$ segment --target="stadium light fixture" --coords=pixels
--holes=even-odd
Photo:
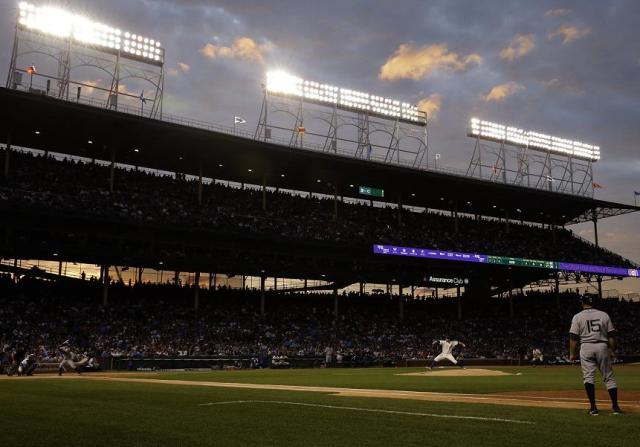
[[[518,128],[475,118],[471,118],[468,136],[493,141],[502,142],[515,145],[562,154],[567,156],[590,160],[594,162],[600,160],[600,147],[593,145],[581,142],[553,136],[533,131]]]
[[[308,101],[330,105],[353,111],[366,112],[387,118],[398,119],[416,124],[426,125],[426,115],[418,110],[417,106],[397,100],[369,94],[364,92],[343,88],[328,84],[324,84],[301,78],[281,70],[273,70],[266,73],[266,91],[275,94],[303,98]]]
[[[158,41],[122,30],[90,19],[86,17],[55,7],[47,5],[39,6],[25,2],[19,2],[19,12],[18,25],[24,29],[63,39],[70,39],[85,46],[96,47],[103,51],[119,53],[121,56],[159,65],[164,64],[165,50]]]

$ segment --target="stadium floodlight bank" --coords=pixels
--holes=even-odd
[[[141,34],[128,31],[46,3],[38,5],[23,1],[17,4],[15,36],[6,87],[91,105],[161,119],[163,98],[165,50],[160,41]],[[96,78],[91,78],[91,69],[96,71]],[[100,77],[100,82],[86,81]]]
[[[361,91],[301,78],[281,70],[267,71],[263,88],[264,98],[254,138],[263,141],[288,140],[291,147],[308,148],[373,161],[428,169],[429,163],[427,129],[427,115],[412,104],[395,99],[374,95]]]
[[[503,142],[519,146],[524,146],[533,149],[545,150],[579,158],[590,160],[594,162],[600,160],[600,147],[580,142],[548,135],[534,131],[526,130],[515,127],[483,120],[476,118],[471,118],[469,132],[468,136],[499,142]]]
[[[63,39],[72,39],[76,43],[98,48],[103,51],[120,53],[121,57],[131,58],[149,63],[162,65],[164,61],[164,49],[159,41],[110,26],[50,5],[38,6],[25,2],[19,2],[19,13],[18,26],[28,30]]]
[[[308,101],[313,101],[336,106],[342,109],[356,111],[363,111],[386,118],[398,119],[416,124],[426,125],[426,115],[418,110],[417,106],[397,100],[374,95],[356,90],[348,89],[304,79],[280,70],[266,72],[266,90],[271,93],[301,97]]]

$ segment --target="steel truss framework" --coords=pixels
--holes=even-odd
[[[594,193],[593,165],[591,161],[540,150],[504,143],[491,143],[474,136],[475,142],[473,154],[467,172],[468,176],[484,178],[493,181],[570,194],[593,197]]]
[[[80,90],[75,93],[70,91],[72,85],[102,91],[107,95],[107,101],[103,103],[106,109],[118,110],[120,97],[140,100],[140,114],[154,118],[162,119],[162,110],[164,83],[164,75],[163,64],[150,64],[121,57],[120,51],[108,52],[102,51],[76,43],[70,39],[62,39],[46,35],[16,26],[14,42],[6,87],[13,89],[24,89],[33,93],[44,94],[66,100],[80,100]],[[22,76],[27,73],[26,69],[37,55],[44,56],[53,60],[57,65],[57,73],[38,72],[36,76],[47,79],[46,89],[34,87],[31,82],[26,86]],[[106,74],[109,81],[109,87],[107,88],[86,84],[86,81],[74,80],[71,75],[75,70],[85,68],[95,70],[103,76]],[[143,81],[149,85],[153,95],[144,98],[144,92],[133,94],[125,90],[123,82],[129,80]],[[149,107],[143,106],[147,102],[151,103]]]
[[[426,124],[413,124],[397,119],[380,117],[364,111],[352,111],[325,104],[320,104],[300,98],[293,98],[271,93],[265,90],[259,119],[254,138],[263,141],[276,141],[295,147],[311,149],[389,163],[407,165],[417,168],[428,169],[428,137]]]

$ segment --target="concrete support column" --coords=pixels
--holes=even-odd
[[[402,321],[404,320],[404,302],[403,289],[402,285],[399,285],[399,320]]]
[[[115,175],[115,164],[116,154],[115,147],[112,147],[111,154],[110,172],[109,179],[109,191],[113,193],[114,189]],[[106,150],[106,145],[104,147]]]
[[[454,230],[455,234],[457,234],[459,230],[459,226],[458,211],[457,204],[455,204],[454,207],[454,211],[452,211],[452,216],[454,219]]]
[[[593,210],[592,220],[594,225],[594,233],[595,251],[597,254],[599,246],[598,228],[597,224],[598,220],[597,217],[596,212],[597,211]]]
[[[597,224],[598,220],[595,208],[592,212],[592,218],[594,226],[594,238],[595,246],[594,250],[596,254],[598,253],[599,245],[598,228]],[[598,291],[598,295],[599,299],[602,299],[602,276],[597,274]]]
[[[505,213],[505,231],[507,235],[508,235],[510,231],[510,227],[509,214],[507,210]]]
[[[62,275],[62,261],[59,261],[58,264],[58,276],[61,277]]]
[[[195,272],[194,285],[194,310],[197,311],[199,310],[199,300],[200,284],[199,286],[200,280],[200,272],[198,271],[199,272]]]
[[[202,181],[203,175],[203,171],[202,162],[200,162],[199,169],[198,181],[197,196],[197,202],[200,207],[202,205],[203,187],[203,179]]]
[[[4,166],[3,175],[5,180],[8,180],[9,176],[10,157],[11,149],[11,134],[9,133],[7,137],[7,142],[5,151],[5,155]]]
[[[139,267],[138,270],[138,283],[142,284],[142,277],[144,269],[143,267]]]
[[[209,290],[213,289],[212,288],[213,282],[213,274],[211,273],[209,273],[208,286]]]
[[[363,295],[364,293],[364,284],[365,283],[361,282],[360,281],[359,286],[360,295]]]
[[[514,311],[513,298],[512,291],[510,288],[508,293],[509,307],[509,318],[512,319],[514,318]]]
[[[262,209],[265,213],[267,209],[266,184],[266,174],[263,174],[262,189]]]
[[[109,276],[109,266],[104,264],[101,268],[102,272],[102,282],[103,286],[102,295],[103,301],[102,305],[106,307],[108,304],[108,298]]]
[[[261,291],[260,306],[260,314],[263,318],[265,315],[265,286],[266,278],[263,274],[260,278],[260,287]]]
[[[338,320],[339,312],[338,293],[338,289],[336,288],[335,287],[333,291],[334,303],[334,318]]]
[[[177,285],[179,284],[179,276],[180,272],[179,271],[175,271],[174,274],[174,284]]]

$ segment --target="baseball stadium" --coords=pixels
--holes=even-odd
[[[563,88],[563,77],[535,83],[517,73],[544,75],[525,64],[538,57],[545,67],[600,49],[599,29],[579,1],[562,8],[549,1],[514,9],[512,2],[487,2],[485,8],[508,11],[514,23],[499,26],[494,37],[472,39],[475,26],[455,27],[466,43],[447,47],[445,27],[425,34],[407,32],[387,5],[360,23],[366,5],[301,9],[318,17],[316,23],[297,31],[312,53],[286,39],[285,22],[294,28],[301,6],[279,0],[269,9],[261,2],[53,2],[3,2],[1,63],[8,65],[6,83],[0,90],[0,409],[1,446],[403,445],[488,446],[638,446],[640,437],[640,249],[637,202],[627,203],[617,191],[640,189],[638,150],[625,153],[619,135],[638,133],[631,124],[611,137],[605,123],[585,124],[598,107],[585,106],[587,93]],[[404,14],[442,14],[441,24],[474,13],[484,33],[493,25],[475,5],[458,12],[451,3],[406,1]],[[376,77],[364,75],[360,57],[375,23],[398,30],[383,33],[387,52]],[[483,79],[491,59],[515,80],[463,99],[459,95]],[[622,35],[639,8],[628,4],[607,13]],[[621,96],[632,102],[624,114],[638,120],[637,71]],[[603,111],[618,105],[608,87],[592,88]],[[538,91],[525,107],[510,104],[533,89],[554,89],[544,100]],[[353,26],[346,41],[343,27],[325,25],[342,13]],[[336,43],[337,66],[324,59],[324,50]],[[479,40],[501,38],[506,37],[491,50]],[[575,118],[559,111],[565,104],[568,95]],[[195,40],[192,28],[211,34]],[[606,160],[614,152],[625,162]]]

